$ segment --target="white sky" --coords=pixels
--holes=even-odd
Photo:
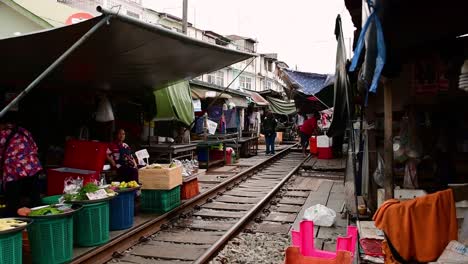
[[[234,34],[253,38],[258,40],[258,53],[278,53],[279,59],[285,61],[293,69],[297,66],[297,70],[320,73],[335,73],[336,42],[334,34],[335,21],[337,14],[341,14],[346,44],[350,44],[354,29],[349,14],[344,5],[344,0],[290,0],[286,1],[280,0],[189,0],[189,21],[199,28],[205,30],[211,30],[223,35]],[[182,17],[182,0],[143,0],[144,5],[157,11],[171,14]]]

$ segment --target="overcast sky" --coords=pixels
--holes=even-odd
[[[336,43],[334,32],[335,21],[337,14],[341,14],[347,45],[349,45],[353,32],[353,26],[349,14],[344,5],[344,0],[234,0],[189,0],[189,21],[199,28],[205,30],[211,30],[223,35],[235,34],[259,40],[258,52],[265,53],[278,53],[279,59],[285,61],[292,69],[297,66],[297,70],[321,73],[334,73],[335,69]],[[157,11],[169,13],[177,16],[182,17],[182,0],[143,0],[144,5]]]

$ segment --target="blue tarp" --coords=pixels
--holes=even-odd
[[[324,88],[334,84],[335,79],[333,75],[321,74],[304,72],[296,71],[285,69],[282,70],[287,76],[291,83],[297,85],[297,91],[298,91],[307,95],[314,95],[320,92]]]

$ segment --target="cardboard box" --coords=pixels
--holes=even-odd
[[[182,166],[178,166],[173,168],[169,168],[169,165],[163,165],[162,164],[163,168],[156,168],[152,169],[148,168],[143,168],[139,170],[139,180],[142,185],[142,189],[147,190],[170,190],[182,184],[182,170],[183,170]]]

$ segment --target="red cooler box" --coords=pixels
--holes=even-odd
[[[64,167],[47,170],[47,196],[62,194],[64,187],[64,180],[69,177],[77,178],[82,176],[84,184],[95,180],[99,180],[99,176],[103,168],[107,155],[108,143],[76,140],[70,140],[66,142],[63,166]]]
[[[316,153],[317,155],[317,140],[316,136],[311,136],[309,140],[310,153],[315,155]]]
[[[330,138],[326,136],[318,136],[317,139],[317,145],[318,159],[331,159],[333,158],[332,151],[332,138]]]

